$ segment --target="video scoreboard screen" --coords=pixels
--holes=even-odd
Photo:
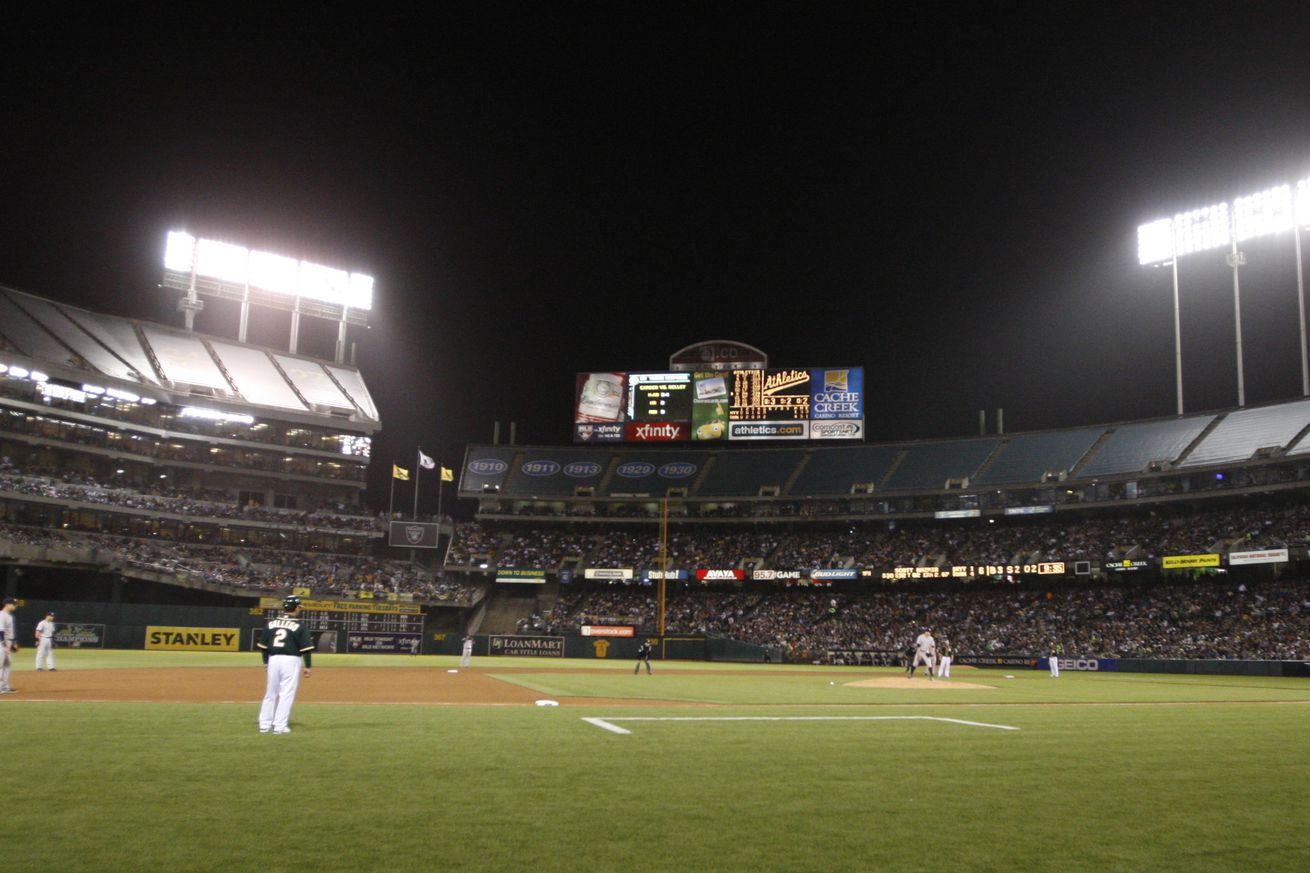
[[[619,443],[863,439],[863,368],[787,369],[743,369],[728,371],[593,373],[578,374],[576,381],[574,436],[578,443],[610,442]]]

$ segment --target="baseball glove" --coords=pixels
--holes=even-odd
[[[11,652],[14,653],[21,651],[21,647],[19,643],[13,642],[11,645]]]

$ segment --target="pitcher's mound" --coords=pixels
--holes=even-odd
[[[943,691],[966,690],[993,690],[995,686],[951,680],[930,680],[925,677],[910,678],[903,676],[878,676],[858,681],[843,683],[849,687],[892,689],[905,689]]]

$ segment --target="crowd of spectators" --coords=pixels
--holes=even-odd
[[[666,630],[670,633],[700,633],[725,636],[785,650],[793,660],[823,660],[831,650],[855,650],[898,653],[926,626],[940,639],[949,638],[957,654],[1017,654],[1043,656],[1055,653],[1084,657],[1310,659],[1310,582],[1304,580],[1250,582],[1193,580],[1185,583],[1144,586],[1101,586],[1039,590],[1005,587],[926,591],[882,588],[853,593],[805,588],[757,591],[677,590],[666,596]],[[648,633],[655,626],[657,605],[650,587],[611,587],[562,595],[547,619],[550,626],[570,632],[583,623],[631,624]]]
[[[361,591],[381,597],[392,593],[424,601],[472,603],[482,586],[431,573],[410,563],[350,555],[327,555],[281,550],[195,544],[0,524],[0,556],[10,544],[60,548],[82,552],[82,559],[108,568],[150,570],[175,577],[184,582],[195,580],[258,592],[285,593],[296,587],[312,588],[316,593],[337,596],[358,596]]]
[[[160,485],[125,487],[116,483],[104,483],[85,473],[51,468],[25,468],[21,471],[7,459],[0,459],[0,492],[41,496],[62,501],[150,511],[179,516],[262,522],[311,529],[364,533],[381,531],[381,521],[344,504],[335,503],[304,510],[281,509],[249,505],[238,506],[233,497],[220,490],[187,491]]]
[[[762,568],[797,570],[836,567],[884,570],[897,566],[931,566],[1009,564],[1051,561],[1150,559],[1170,555],[1310,545],[1310,506],[1254,502],[1239,508],[1145,510],[1123,516],[1063,516],[1000,523],[979,519],[945,522],[882,522],[839,526],[681,525],[674,528],[666,543],[671,568]],[[459,526],[448,564],[459,565],[473,554],[488,556],[490,565],[556,568],[567,558],[577,558],[583,567],[657,568],[662,546],[656,533],[646,528],[585,524],[498,527],[477,523]]]

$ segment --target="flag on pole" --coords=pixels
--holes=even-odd
[[[403,481],[408,481],[410,477],[408,470],[393,463],[393,474],[392,472],[393,479],[397,479]]]
[[[430,457],[423,453],[420,448],[418,451],[418,464],[420,468],[430,470],[434,469],[436,466],[435,461]]]
[[[454,478],[453,469],[444,467],[440,467],[440,480],[443,482],[453,482]]]

